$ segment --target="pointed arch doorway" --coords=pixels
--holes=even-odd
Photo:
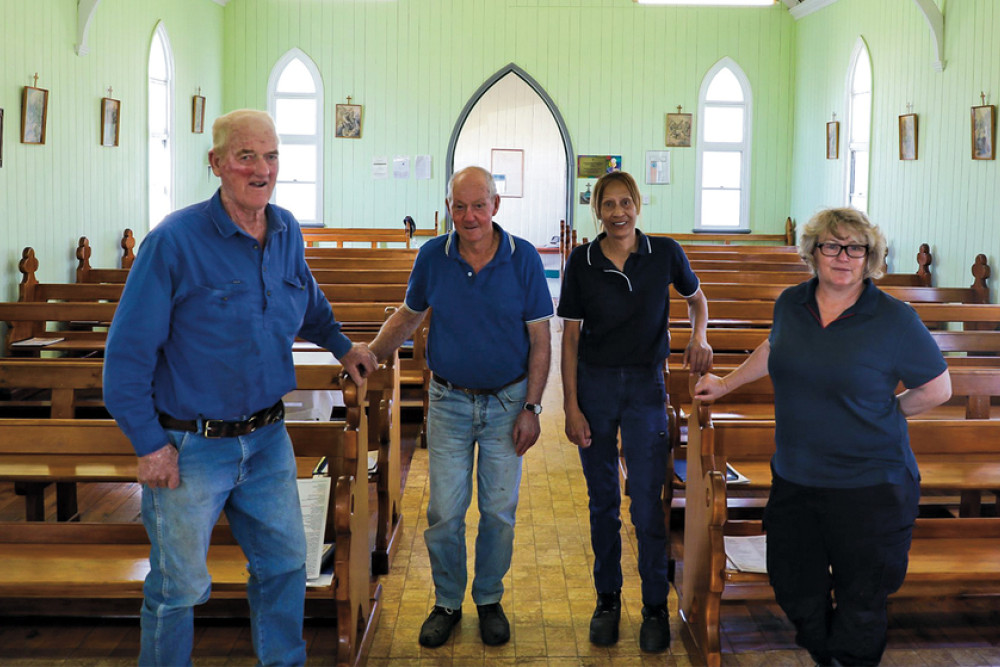
[[[539,247],[550,246],[553,239],[558,239],[560,219],[573,225],[572,185],[575,169],[574,153],[568,131],[557,107],[541,86],[521,68],[511,62],[489,78],[470,98],[456,122],[449,144],[446,162],[448,178],[457,170],[472,165],[484,166],[497,176],[498,169],[515,170],[518,156],[523,164],[522,174],[508,174],[498,189],[504,190],[496,221],[509,232],[522,237]]]

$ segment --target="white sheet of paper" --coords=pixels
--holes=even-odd
[[[331,478],[326,476],[315,476],[310,478],[302,478],[297,480],[307,545],[306,565],[307,569],[307,579],[315,579],[320,576],[323,555],[324,535],[330,499],[331,487]]]
[[[417,155],[415,158],[415,178],[418,180],[427,180],[431,179],[432,163],[432,157],[429,155]]]
[[[758,536],[724,536],[726,556],[738,570],[745,572],[766,573],[766,535]]]

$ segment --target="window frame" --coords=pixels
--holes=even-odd
[[[694,232],[729,233],[750,233],[749,218],[752,110],[753,104],[752,91],[749,80],[743,70],[732,58],[723,57],[704,76],[699,94],[698,108],[695,194],[695,223]],[[741,152],[740,197],[740,209],[738,226],[704,226],[702,219],[703,175],[703,160],[705,152]],[[707,106],[716,107],[740,107],[744,110],[743,121],[743,142],[706,142],[705,137],[705,114]],[[724,69],[729,69],[740,85],[744,100],[740,103],[731,102],[725,103],[707,101],[707,93],[714,79]]]
[[[283,135],[279,133],[279,144],[314,146],[316,150],[316,220],[298,220],[302,227],[323,227],[324,207],[324,98],[324,87],[322,77],[316,64],[305,52],[298,48],[292,48],[280,57],[272,69],[268,80],[267,93],[268,111],[277,124],[277,99],[310,99],[316,101],[316,133],[312,135]],[[315,93],[279,93],[277,89],[281,77],[285,70],[294,60],[299,60],[306,68],[313,80]],[[279,188],[282,184],[280,168],[279,178],[270,202],[275,203]]]
[[[175,99],[175,71],[173,51],[164,21],[159,21],[152,34],[147,60],[147,138],[146,153],[147,181],[146,194],[147,198],[146,207],[148,222],[148,229],[152,229],[162,221],[163,216],[154,217],[152,210],[152,171],[150,163],[152,157],[149,151],[149,142],[161,135],[155,135],[152,126],[152,107],[149,103],[153,78],[149,72],[154,47],[159,43],[162,48],[167,78],[162,81],[165,85],[165,105],[166,131],[163,136],[167,143],[167,152],[170,164],[167,170],[169,191],[168,214],[176,209],[176,187],[175,168],[176,164]]]
[[[874,78],[870,51],[864,39],[859,37],[852,51],[847,72],[846,87],[844,134],[845,140],[845,161],[843,179],[844,201],[846,206],[853,207],[853,199],[860,196],[864,201],[864,208],[859,210],[867,214],[870,206],[871,158],[871,124],[873,101]],[[867,93],[869,97],[868,110],[868,134],[867,141],[853,141],[853,134],[855,118],[853,101],[855,96],[854,85],[862,54],[866,58],[869,71],[869,80],[871,84]],[[853,181],[852,174],[855,164],[855,154],[862,151],[867,153],[867,169],[868,179],[864,186],[864,191],[859,195],[852,188]]]

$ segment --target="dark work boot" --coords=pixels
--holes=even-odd
[[[667,605],[663,604],[655,606],[645,605],[642,610],[643,621],[640,628],[640,635],[639,639],[640,649],[645,652],[658,653],[665,651],[670,645],[669,615]]]
[[[599,593],[596,607],[590,625],[590,631],[589,635],[591,643],[600,646],[609,646],[615,644],[619,637],[619,625],[621,613],[621,600],[620,591],[615,593]]]
[[[430,614],[421,627],[419,642],[422,646],[433,648],[443,645],[449,638],[453,628],[461,619],[461,608],[451,609],[441,606],[435,606]]]

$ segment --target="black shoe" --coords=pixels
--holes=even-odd
[[[643,621],[640,628],[639,646],[643,652],[659,653],[664,651],[670,646],[670,636],[669,617],[667,604],[655,606],[644,605],[642,611]]]
[[[446,642],[450,636],[452,629],[460,622],[462,614],[461,608],[451,609],[436,605],[421,627],[419,638],[420,645],[430,648],[434,648],[440,646]]]
[[[484,644],[492,646],[501,645],[509,641],[510,637],[510,630],[509,623],[499,602],[491,604],[477,606],[480,624],[480,634]]]
[[[599,646],[609,646],[615,644],[619,637],[619,625],[621,613],[621,603],[620,592],[598,595],[598,601],[590,625],[590,642]]]

